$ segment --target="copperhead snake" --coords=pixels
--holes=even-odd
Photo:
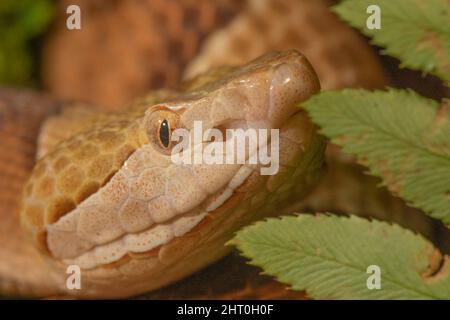
[[[212,68],[221,61],[208,64],[208,71],[184,83],[179,91],[161,90],[137,100],[120,113],[105,113],[79,103],[61,104],[41,96],[38,105],[30,106],[26,99],[34,94],[24,94],[21,99],[12,98],[9,91],[1,92],[0,132],[2,137],[1,152],[6,169],[2,171],[3,192],[1,196],[2,233],[3,247],[0,251],[0,290],[5,293],[42,296],[64,294],[86,297],[126,297],[157,289],[189,275],[225,255],[231,249],[223,245],[237,229],[257,219],[306,207],[320,210],[335,206],[341,211],[363,211],[358,208],[348,208],[348,202],[335,195],[330,198],[330,181],[339,180],[345,191],[361,188],[361,179],[348,178],[350,182],[346,187],[344,180],[352,163],[330,148],[328,157],[338,164],[330,170],[336,177],[326,175],[318,189],[294,209],[289,207],[311,191],[320,178],[323,165],[325,143],[298,104],[319,91],[319,81],[315,72],[305,57],[295,50],[279,53],[270,53],[240,67]],[[280,129],[280,172],[273,177],[263,176],[245,166],[221,165],[186,168],[171,163],[160,137],[160,125],[164,120],[171,127],[191,127],[194,120],[201,120],[213,127],[250,127],[254,125]],[[69,291],[65,286],[67,264],[78,264],[82,270],[82,290]],[[403,215],[408,209],[393,199],[386,205]],[[17,215],[19,211],[24,229],[20,229]],[[367,199],[376,199],[367,187]],[[25,239],[30,237],[38,251]],[[195,73],[195,63],[189,73]],[[426,223],[424,233],[429,231]],[[33,167],[30,178],[28,172]]]

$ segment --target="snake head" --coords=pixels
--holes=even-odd
[[[42,160],[47,168],[46,175],[52,177],[57,157],[87,150],[93,139],[106,132],[121,133],[120,143],[108,143],[112,153],[123,148],[124,141],[129,141],[130,150],[115,163],[114,170],[105,172],[108,177],[91,192],[79,201],[66,194],[73,202],[55,219],[47,219],[48,208],[29,215],[24,211],[25,226],[32,224],[32,219],[41,219],[40,232],[49,255],[60,265],[76,264],[82,268],[83,295],[124,296],[157,288],[181,278],[223,256],[229,250],[223,245],[236,230],[258,218],[278,213],[294,199],[299,200],[314,184],[322,166],[324,143],[305,114],[297,105],[319,91],[319,84],[316,74],[304,56],[295,51],[270,53],[240,67],[226,67],[214,70],[186,83],[183,90],[167,99],[135,108],[120,119],[115,118],[94,127],[95,135],[88,130],[74,139],[81,142],[76,148],[63,144]],[[237,156],[231,161],[212,161],[204,158],[205,154],[220,156],[225,159],[238,150],[237,144],[228,149],[226,144],[235,141],[251,141],[260,138],[259,132],[264,132],[267,138],[262,144],[256,143],[253,148],[245,149],[239,161]],[[248,161],[265,150],[276,163],[276,170],[268,175],[261,174],[268,163]],[[67,156],[77,170],[81,171],[85,181],[90,181],[87,161]],[[37,190],[27,197],[24,202],[46,204]],[[201,125],[200,140],[194,138],[197,124]],[[230,130],[237,134],[226,135]],[[65,190],[56,190],[60,195]]]

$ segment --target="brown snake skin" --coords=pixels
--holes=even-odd
[[[244,1],[236,0],[180,0],[176,1],[170,0],[84,0],[68,1],[58,1],[56,20],[45,40],[42,71],[44,85],[59,98],[86,101],[113,109],[118,109],[133,98],[139,96],[152,89],[175,87],[181,78],[183,67],[195,56],[204,37],[227,23],[242,7]],[[82,29],[72,32],[65,28],[66,15],[65,10],[69,4],[78,4],[83,12]]]
[[[0,183],[2,190],[0,197],[1,208],[0,213],[0,240],[4,243],[9,242],[14,246],[7,246],[0,250],[0,261],[8,261],[8,264],[0,263],[0,291],[20,295],[33,295],[31,288],[38,286],[43,286],[43,290],[49,294],[55,293],[49,288],[45,288],[47,274],[41,272],[42,268],[29,268],[29,267],[43,262],[33,247],[29,244],[19,223],[18,209],[24,182],[34,164],[37,144],[36,138],[43,120],[58,109],[59,105],[48,97],[34,92],[0,89]],[[9,241],[11,237],[15,237],[15,241]]]

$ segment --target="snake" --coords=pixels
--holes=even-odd
[[[232,56],[234,66],[220,66],[230,62],[215,50],[218,42],[229,43],[241,35],[242,24],[253,24],[253,15],[245,14],[225,34],[220,33],[207,42],[200,56],[188,68],[188,79],[177,89],[156,90],[139,98],[119,111],[109,112],[89,104],[77,102],[60,102],[46,95],[5,89],[0,90],[1,180],[1,207],[0,290],[1,294],[42,297],[60,295],[87,298],[128,297],[158,289],[185,278],[226,255],[232,249],[224,245],[240,228],[262,218],[306,210],[323,211],[333,208],[339,212],[367,212],[375,216],[388,208],[391,215],[418,227],[422,233],[430,234],[430,224],[417,212],[374,188],[376,181],[364,179],[355,164],[326,142],[299,105],[320,90],[320,82],[330,89],[365,73],[355,72],[352,58],[340,59],[350,51],[335,52],[340,62],[346,62],[345,73],[331,72],[329,66],[338,61],[323,59],[329,64],[317,63],[319,54],[307,52],[313,63],[295,49],[261,54],[274,48],[264,47],[252,52],[262,56],[249,62],[249,55]],[[260,174],[260,166],[240,164],[178,165],[171,161],[171,134],[178,128],[192,129],[195,121],[201,121],[206,129],[279,129],[279,169],[276,175],[266,176]],[[67,288],[68,265],[80,267],[81,290]],[[363,86],[380,86],[383,77],[368,67]],[[369,66],[374,63],[365,48],[348,56],[362,55]],[[328,173],[324,174],[325,157],[328,163]],[[302,199],[300,206],[291,207]]]
[[[224,244],[236,230],[256,219],[273,214],[292,198],[302,198],[317,181],[322,165],[325,144],[306,114],[295,105],[319,91],[319,81],[313,69],[305,57],[294,50],[267,54],[241,67],[215,69],[185,84],[181,92],[159,91],[134,103],[122,113],[100,113],[79,105],[64,107],[60,114],[48,118],[41,127],[38,139],[37,161],[25,185],[20,208],[20,217],[23,228],[43,257],[48,273],[60,290],[65,290],[66,266],[75,264],[81,268],[81,289],[74,293],[86,297],[122,297],[153,290],[184,277],[220,258],[230,250]],[[192,129],[195,121],[202,121],[204,128],[279,129],[279,169],[276,175],[261,175],[256,164],[177,164],[172,161],[168,137],[178,128]]]

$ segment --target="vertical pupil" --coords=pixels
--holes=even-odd
[[[165,118],[161,123],[159,133],[159,137],[162,144],[166,149],[169,145],[170,140],[169,133],[169,125],[167,120]]]

